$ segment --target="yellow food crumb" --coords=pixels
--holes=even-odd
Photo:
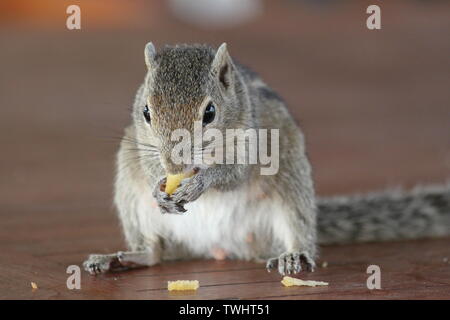
[[[293,286],[308,286],[312,287],[321,286],[328,286],[329,283],[320,281],[307,280],[303,280],[286,276],[285,276],[281,282],[284,286],[288,287]]]
[[[166,183],[165,192],[171,196],[178,187],[183,179],[191,177],[194,175],[194,171],[189,171],[191,172],[171,175],[172,174],[167,175],[167,179]]]
[[[38,287],[36,283],[35,282],[31,282],[31,285],[32,289],[38,289]]]
[[[324,261],[321,266],[323,268],[327,268],[328,266],[328,262],[326,261]]]
[[[197,280],[178,280],[176,281],[168,281],[168,290],[170,291],[189,290],[197,290],[199,287],[199,281]]]

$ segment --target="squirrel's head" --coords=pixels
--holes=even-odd
[[[138,140],[155,145],[159,152],[162,166],[169,173],[178,173],[195,167],[193,159],[203,150],[201,146],[197,149],[194,145],[194,128],[199,128],[204,132],[209,129],[216,129],[224,133],[227,128],[244,128],[248,126],[246,119],[251,116],[248,111],[246,89],[224,43],[216,50],[206,46],[195,45],[167,46],[157,52],[153,44],[149,42],[145,48],[145,60],[148,70],[143,91],[142,105],[136,105],[133,114]],[[181,164],[174,161],[173,156],[174,147],[181,143],[174,138],[173,132],[181,129],[190,133],[192,140],[190,148],[190,162]]]

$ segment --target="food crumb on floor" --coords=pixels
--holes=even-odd
[[[308,286],[312,287],[321,286],[327,286],[330,284],[327,282],[319,281],[307,280],[303,280],[296,278],[285,276],[281,282],[284,286],[288,287],[293,286]]]
[[[179,280],[175,281],[168,281],[168,290],[171,291],[176,291],[193,290],[197,290],[199,287],[199,281],[197,280]]]

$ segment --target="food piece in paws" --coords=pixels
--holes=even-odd
[[[199,287],[199,281],[197,280],[179,280],[175,281],[168,281],[168,290],[171,291],[176,291],[193,290],[197,290]]]
[[[178,187],[183,179],[185,179],[193,176],[196,173],[193,171],[189,171],[189,172],[171,175],[172,174],[167,175],[167,177],[166,184],[164,192],[170,195],[172,195]]]
[[[296,278],[285,276],[281,282],[284,286],[288,287],[293,286],[308,286],[312,287],[321,286],[328,286],[328,282],[317,281],[309,280],[303,280]]]

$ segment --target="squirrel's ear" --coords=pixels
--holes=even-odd
[[[221,85],[226,89],[230,88],[231,80],[231,69],[232,65],[231,63],[231,59],[228,53],[226,43],[223,43],[218,49],[215,56],[211,66],[211,70],[213,75],[217,77]]]
[[[150,69],[154,68],[155,64],[155,62],[154,58],[156,54],[156,50],[152,42],[150,42],[146,44],[144,52],[145,58],[145,62],[148,68],[149,69]]]

